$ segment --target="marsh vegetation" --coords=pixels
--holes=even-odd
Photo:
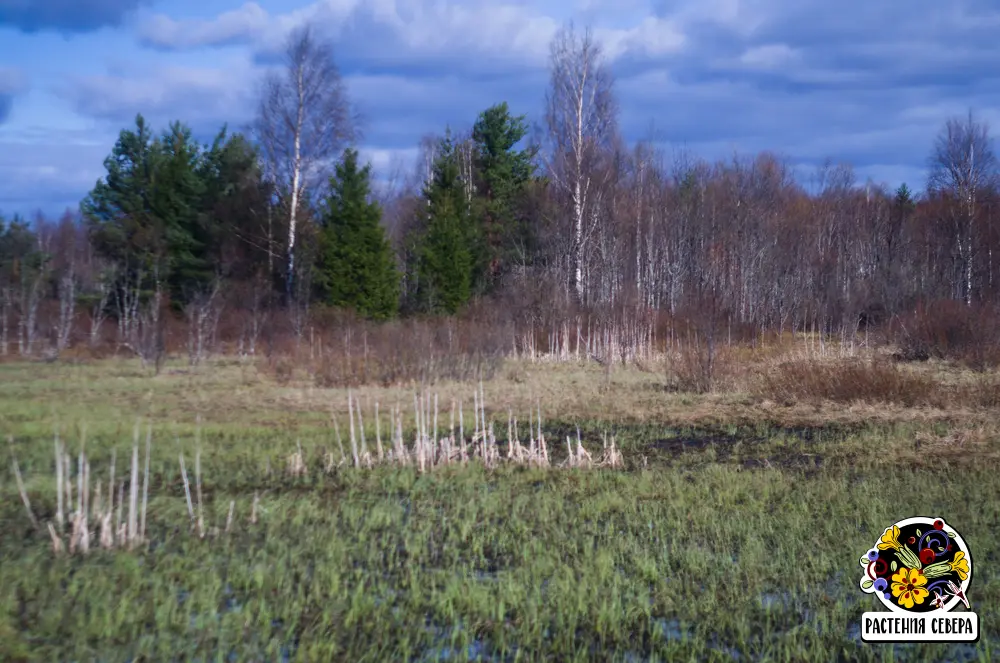
[[[413,384],[317,387],[320,362],[292,362],[276,374],[273,362],[219,359],[198,367],[167,363],[157,376],[134,360],[88,360],[70,364],[0,364],[0,416],[37,526],[27,514],[12,464],[0,476],[0,656],[5,660],[707,660],[994,660],[998,650],[1000,577],[997,573],[998,427],[988,392],[992,378],[951,363],[891,364],[877,358],[812,357],[795,347],[779,352],[762,348],[718,360],[726,379],[703,395],[675,388],[680,356],[609,367],[590,361],[509,359],[495,363],[492,379],[439,380],[421,390]],[[976,645],[869,646],[859,642],[860,613],[874,608],[857,588],[856,561],[888,520],[926,512],[938,513],[960,528],[979,564],[970,597],[982,621],[983,639]],[[102,545],[98,518],[89,552],[55,551],[46,523],[59,524],[53,437],[57,430],[75,475],[83,436],[91,486],[109,485],[115,458],[128,542],[133,479],[139,506],[145,503],[144,536],[132,545]],[[418,459],[419,439],[449,439],[451,401],[462,406],[450,463],[441,443],[423,468]],[[515,461],[505,432],[516,416],[525,455],[534,447],[536,460]],[[800,363],[808,361],[823,381],[804,380]],[[548,464],[538,454],[539,406]],[[148,486],[144,485],[146,432],[150,430]],[[838,377],[864,397],[844,398]],[[137,461],[132,464],[137,419],[141,421]],[[579,460],[576,435],[593,463]],[[617,456],[610,462],[604,442],[613,439]]]

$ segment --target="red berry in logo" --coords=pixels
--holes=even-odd
[[[908,542],[911,546],[912,545],[916,542],[916,538],[912,536],[910,538],[909,536]]]
[[[919,556],[921,563],[926,565],[932,563],[935,558],[935,553],[930,548],[926,548],[921,550]]]
[[[944,522],[940,519],[938,519],[933,522],[933,526],[935,530],[942,530],[944,526]]]

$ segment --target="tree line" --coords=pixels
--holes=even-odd
[[[988,125],[972,114],[949,119],[929,144],[929,179],[917,190],[858,182],[850,165],[826,164],[805,185],[795,179],[789,164],[770,152],[709,162],[690,154],[666,155],[647,142],[629,145],[620,134],[613,75],[592,34],[567,26],[553,38],[541,130],[532,136],[527,118],[501,102],[484,109],[464,132],[448,128],[423,140],[416,170],[379,183],[358,153],[362,127],[329,46],[306,27],[289,37],[282,69],[265,77],[254,121],[241,133],[222,128],[211,145],[200,145],[181,121],[157,132],[139,115],[133,127],[122,130],[104,164],[106,173],[74,211],[57,220],[0,219],[0,354],[58,353],[77,339],[129,348],[148,362],[163,356],[165,319],[185,320],[191,357],[202,356],[217,342],[220,319],[238,312],[237,336],[243,352],[253,352],[269,320],[279,315],[299,337],[319,310],[342,309],[375,321],[418,315],[454,315],[476,300],[528,324],[559,312],[627,308],[755,330],[842,330],[878,325],[925,302],[951,300],[972,307],[993,306],[1000,295],[1000,172]]]

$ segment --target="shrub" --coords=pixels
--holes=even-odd
[[[932,358],[955,361],[974,370],[979,370],[1000,365],[1000,316],[994,306],[967,306],[963,303],[947,300],[918,306],[913,313],[897,317],[890,328],[890,339],[899,347],[894,359],[905,361],[924,360]]]
[[[818,401],[824,400],[845,403],[860,401],[900,404],[909,407],[934,403],[940,395],[935,382],[929,377],[914,374],[882,360],[852,360],[826,362],[799,360],[784,362],[764,374],[759,392],[762,397],[779,402]]]

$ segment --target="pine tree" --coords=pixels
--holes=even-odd
[[[535,174],[534,153],[531,149],[515,150],[515,146],[527,135],[527,122],[524,116],[511,116],[507,103],[503,102],[487,109],[480,114],[474,126],[472,136],[476,149],[476,164],[480,179],[479,193],[481,197],[479,215],[481,219],[487,278],[492,281],[512,262],[516,251],[532,244],[531,230],[517,214],[517,201]]]
[[[394,316],[398,311],[399,279],[391,247],[380,222],[382,213],[379,204],[370,201],[371,165],[359,168],[357,151],[347,148],[330,181],[330,193],[325,202],[320,236],[319,283],[325,299],[330,305],[352,309],[363,316],[373,319],[386,319]]]
[[[95,247],[105,257],[122,267],[129,277],[138,279],[143,287],[154,285],[150,280],[162,279],[168,285],[172,303],[179,306],[213,279],[215,266],[206,254],[211,238],[205,226],[202,209],[204,183],[199,173],[202,152],[187,127],[175,121],[161,137],[155,139],[141,115],[136,117],[136,130],[122,130],[111,155],[104,161],[107,172],[81,204]]]
[[[471,298],[472,289],[474,229],[462,189],[456,152],[449,134],[441,143],[430,181],[423,192],[428,205],[428,218],[426,226],[418,241],[417,288],[417,301],[419,309],[429,312],[455,313]]]
[[[162,225],[167,255],[168,277],[172,302],[181,305],[206,288],[215,276],[215,266],[210,258],[211,230],[202,211],[205,184],[199,172],[202,155],[200,146],[193,140],[191,130],[175,121],[153,146],[155,173],[153,191],[150,200],[150,211]]]

